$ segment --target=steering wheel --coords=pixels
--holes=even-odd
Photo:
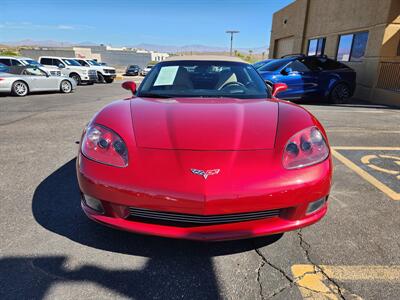
[[[220,90],[224,90],[230,87],[232,87],[236,86],[240,87],[244,89],[246,89],[246,87],[243,83],[239,82],[230,82],[226,83],[220,87]]]

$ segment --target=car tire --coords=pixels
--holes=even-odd
[[[329,97],[330,102],[334,104],[342,104],[346,103],[348,99],[352,96],[351,91],[347,84],[343,83],[338,83],[340,84],[335,85],[331,91]]]
[[[101,73],[97,73],[98,78],[97,82],[100,83],[105,83],[106,81],[104,77]]]
[[[105,78],[105,82],[107,83],[111,83],[115,80],[112,78]]]
[[[72,86],[71,82],[67,80],[62,80],[64,81],[61,81],[60,85],[60,89],[61,93],[71,93],[72,91]]]
[[[81,78],[78,74],[74,73],[75,74],[70,75],[70,78],[74,79],[76,81],[77,85],[81,85]]]
[[[29,88],[27,84],[25,82],[21,81],[15,81],[12,86],[11,91],[12,95],[19,96],[17,97],[22,97],[26,96],[29,92]]]

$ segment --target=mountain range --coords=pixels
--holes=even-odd
[[[195,44],[179,46],[171,45],[163,45],[153,44],[142,43],[134,45],[129,45],[128,47],[144,49],[151,51],[155,51],[172,53],[189,52],[229,52],[229,48],[227,47],[211,46],[199,44]],[[12,47],[31,46],[54,47],[60,47],[83,46],[94,46],[99,45],[89,41],[85,41],[77,43],[66,42],[50,40],[37,40],[25,39],[19,41],[11,42],[3,41],[5,42],[0,42],[0,44]],[[233,48],[241,52],[247,53],[251,50],[254,54],[263,52],[268,53],[268,46],[259,46],[261,47],[249,48]]]

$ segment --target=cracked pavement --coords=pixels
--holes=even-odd
[[[106,228],[88,220],[81,211],[75,178],[74,161],[82,128],[96,111],[114,99],[128,97],[129,93],[121,89],[118,81],[110,85],[81,86],[71,95],[47,93],[20,98],[0,96],[0,132],[1,136],[0,175],[1,208],[0,213],[0,299],[7,299],[274,299],[396,299],[400,293],[400,281],[393,275],[400,263],[400,201],[394,201],[335,158],[334,183],[329,201],[328,215],[316,225],[282,235],[249,240],[205,244],[137,235]],[[400,110],[357,104],[345,106],[305,105],[325,126],[332,146],[376,146],[399,147]]]

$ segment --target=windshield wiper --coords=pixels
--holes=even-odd
[[[172,96],[159,94],[153,93],[144,93],[137,96],[142,97],[157,98],[173,98]]]

